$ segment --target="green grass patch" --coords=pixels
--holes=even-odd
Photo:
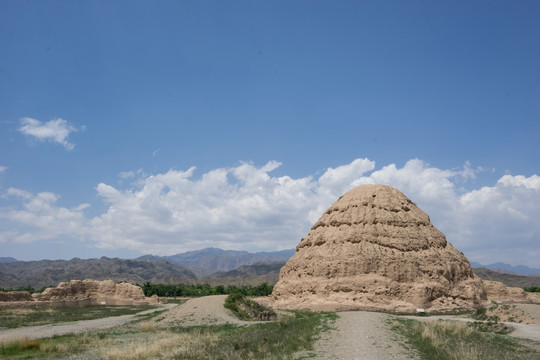
[[[18,340],[9,342],[5,344],[0,344],[0,356],[10,358],[14,356],[20,355],[24,355],[26,356],[34,354],[39,354],[41,340],[37,339],[31,339],[25,338]]]
[[[396,319],[393,324],[393,329],[404,335],[410,345],[417,350],[423,359],[436,360],[514,359],[519,360],[538,360],[540,352],[522,345],[516,340],[500,335],[478,331],[465,323],[453,321],[424,322],[406,319]]]
[[[155,306],[87,306],[83,307],[58,307],[36,308],[24,308],[0,309],[0,328],[14,328],[39,325],[82,320],[89,320],[107,317],[133,314],[153,308]]]
[[[248,321],[251,320],[268,321],[277,319],[277,315],[272,309],[259,304],[254,301],[249,299],[241,293],[235,293],[237,294],[232,294],[227,297],[224,304],[225,308],[231,310],[239,319]]]
[[[295,312],[292,316],[284,318],[279,321],[240,327],[229,325],[210,327],[200,327],[176,330],[190,333],[205,333],[218,336],[213,341],[205,342],[199,350],[190,353],[200,355],[189,357],[191,359],[207,359],[207,358],[228,360],[235,359],[292,359],[293,354],[299,351],[313,349],[313,344],[319,332],[329,329],[328,322],[335,318],[335,314],[304,312]],[[174,358],[179,359],[185,359],[186,353],[180,353]]]

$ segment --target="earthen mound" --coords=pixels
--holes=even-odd
[[[487,296],[489,300],[505,302],[520,303],[528,303],[532,302],[527,293],[522,288],[514,287],[506,287],[503,283],[495,281],[483,280],[484,286]]]
[[[32,301],[33,299],[30,293],[25,291],[16,291],[8,292],[0,291],[0,302],[5,302],[26,301]]]
[[[286,309],[341,310],[412,311],[420,307],[432,311],[447,311],[480,307],[486,302],[486,294],[482,282],[472,271],[469,261],[446,240],[444,235],[432,225],[428,216],[401,192],[389,186],[377,185],[365,185],[352,189],[336,201],[313,226],[310,232],[297,246],[297,251],[281,270],[280,279],[273,289],[272,298],[273,306]]]
[[[160,303],[158,297],[155,295],[149,298],[145,296],[143,290],[138,286],[126,283],[121,283],[117,284],[111,280],[100,281],[92,280],[73,280],[69,282],[62,282],[55,288],[47,288],[41,293],[37,293],[31,294],[27,292],[0,292],[0,307],[4,308],[17,307],[72,306],[103,305],[152,305]]]
[[[33,294],[36,301],[62,302],[66,304],[79,305],[148,305],[158,303],[157,297],[147,298],[140,287],[126,283],[121,283],[117,284],[111,280],[100,281],[92,280],[73,280],[69,282],[62,282],[55,288],[50,288],[46,289],[40,294]]]

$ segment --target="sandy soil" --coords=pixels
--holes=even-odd
[[[516,306],[524,311],[532,321],[528,324],[523,324],[507,323],[514,327],[516,331],[514,331],[508,335],[515,337],[523,338],[540,342],[540,304],[517,304]]]
[[[334,330],[323,332],[320,339],[316,342],[314,351],[310,351],[303,353],[311,359],[320,360],[338,359],[343,360],[369,360],[394,359],[399,360],[414,359],[418,359],[416,353],[407,349],[404,345],[404,339],[400,338],[399,335],[390,330],[390,325],[388,319],[392,316],[387,314],[370,312],[354,311],[352,312],[342,312],[338,313],[339,319],[333,324]]]
[[[99,319],[60,323],[48,325],[35,326],[11,329],[0,330],[0,342],[23,338],[31,338],[29,339],[43,338],[74,333],[79,333],[91,330],[106,329],[129,322],[135,319],[137,315],[141,315],[166,309],[170,309],[178,305],[175,304],[163,304],[153,309],[140,312],[136,314],[129,315],[125,315],[103,318]]]
[[[531,325],[534,325],[540,327],[540,304],[516,304],[517,307],[525,311],[525,312],[532,320]]]
[[[194,298],[189,300],[185,303],[172,309],[167,312],[160,315],[153,319],[156,324],[169,326],[173,324],[189,327],[189,326],[230,324],[239,325],[247,325],[257,323],[252,321],[243,321],[238,319],[228,310],[223,307],[227,295],[216,295],[214,296],[207,296],[199,298]]]

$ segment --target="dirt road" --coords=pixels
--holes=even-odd
[[[136,314],[129,315],[125,315],[103,318],[99,319],[60,323],[48,325],[35,326],[10,329],[0,330],[0,342],[8,341],[21,338],[31,338],[29,339],[43,338],[74,333],[79,333],[92,330],[106,329],[129,322],[135,319],[137,315],[141,315],[166,309],[172,309],[177,304],[163,304],[156,308],[140,312]]]
[[[390,325],[388,321],[390,315],[381,313],[355,311],[353,312],[342,312],[338,313],[339,317],[333,325],[334,330],[323,332],[320,339],[316,342],[314,351],[306,352],[305,356],[315,356],[308,358],[316,360],[328,360],[332,359],[347,360],[375,360],[388,359],[403,360],[418,359],[417,355],[412,351],[407,349],[404,345],[404,340],[390,330]]]

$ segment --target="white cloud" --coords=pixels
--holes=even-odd
[[[18,130],[25,135],[30,136],[40,141],[51,141],[63,145],[66,150],[70,151],[74,149],[75,145],[67,141],[67,138],[71,132],[75,132],[80,130],[83,131],[85,127],[79,129],[68,123],[66,120],[59,118],[43,123],[38,120],[27,117],[20,119],[21,125]]]
[[[0,173],[5,172],[8,168],[5,166],[0,166]]]
[[[470,191],[457,190],[457,184],[474,178],[475,171],[468,162],[460,169],[447,170],[434,167],[418,159],[409,160],[402,168],[392,164],[376,169],[374,162],[368,159],[357,159],[348,164],[328,169],[318,178],[310,176],[295,178],[287,176],[273,176],[272,172],[281,164],[272,160],[260,168],[248,162],[229,168],[218,168],[197,176],[195,167],[184,170],[173,170],[147,177],[142,171],[127,173],[125,178],[135,178],[134,183],[123,188],[101,183],[96,188],[98,195],[107,206],[107,212],[90,219],[83,215],[86,204],[70,209],[58,206],[59,195],[48,193],[33,194],[19,189],[8,189],[4,195],[18,198],[21,204],[20,209],[0,210],[0,218],[10,222],[11,226],[2,226],[5,230],[0,236],[0,242],[10,237],[19,241],[33,241],[65,236],[93,241],[98,247],[113,249],[127,248],[145,253],[170,254],[212,246],[231,249],[272,250],[294,247],[326,209],[344,192],[357,185],[369,183],[387,184],[398,188],[430,215],[434,224],[447,235],[449,241],[473,260],[486,263],[498,261],[537,266],[537,256],[540,251],[540,176],[534,175],[529,177],[505,175],[495,184]]]
[[[2,228],[6,229],[0,233],[0,242],[9,240],[15,242],[21,242],[25,243],[44,240],[55,239],[64,236],[68,236],[81,238],[87,230],[87,221],[82,211],[90,205],[82,204],[72,209],[60,207],[55,204],[59,198],[57,194],[46,192],[34,194],[24,190],[13,188],[9,188],[3,196],[3,198],[12,197],[20,198],[21,204],[20,209],[0,208],[0,220],[4,221]]]
[[[454,238],[457,244],[468,250],[478,258],[493,258],[497,256],[512,259],[517,262],[527,259],[538,268],[538,261],[532,257],[531,252],[540,250],[540,221],[540,176],[534,175],[529,177],[505,175],[499,179],[494,186],[488,186],[463,194],[459,199],[458,203],[460,211],[452,215],[456,225],[461,227],[448,229],[448,236]]]

